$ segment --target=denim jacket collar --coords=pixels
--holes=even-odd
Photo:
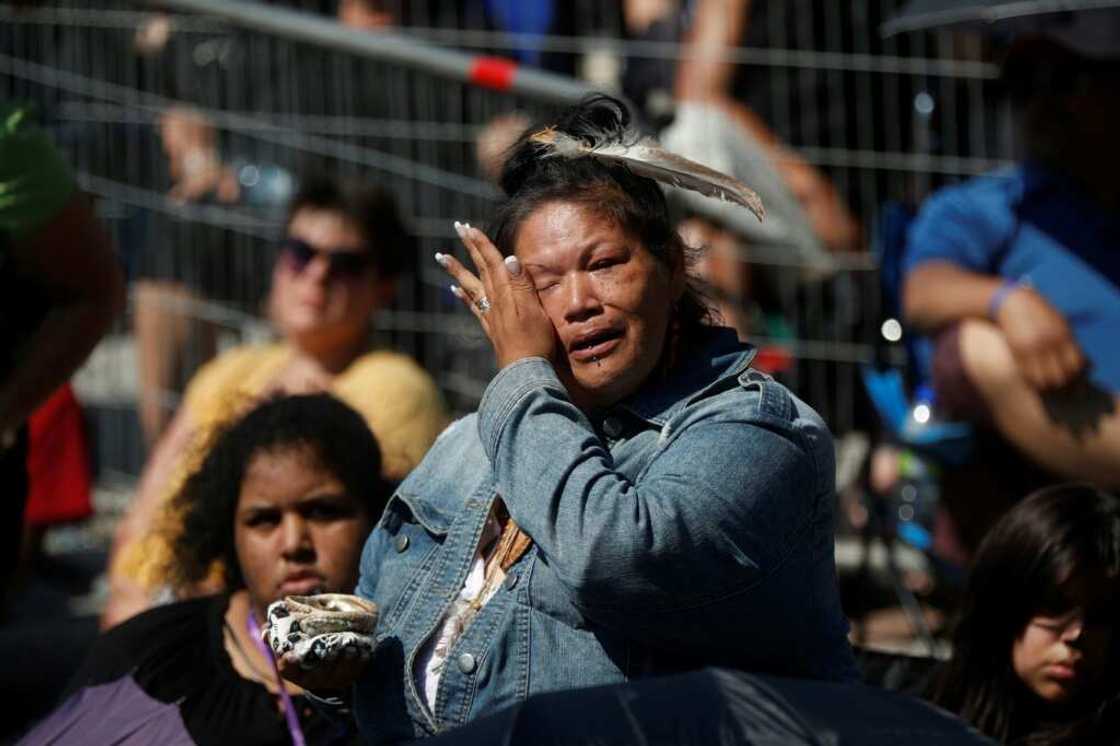
[[[734,330],[724,327],[701,327],[695,334],[696,339],[686,352],[697,362],[680,368],[678,374],[668,380],[653,382],[617,406],[660,428],[679,411],[710,389],[738,377],[749,367],[757,353],[757,347],[739,341]]]

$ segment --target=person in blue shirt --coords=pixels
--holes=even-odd
[[[1008,54],[1003,73],[1018,106],[1026,158],[1013,167],[940,191],[927,202],[911,228],[904,265],[903,310],[908,324],[937,337],[933,381],[949,415],[992,427],[1046,475],[1088,480],[1108,489],[1120,485],[1120,244],[1120,150],[1115,137],[1120,128],[1120,22],[1113,13],[1083,15],[1061,33],[1018,37]],[[1101,43],[1111,28],[1112,43]]]

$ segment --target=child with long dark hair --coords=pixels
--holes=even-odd
[[[1120,499],[1087,485],[1066,484],[1035,492],[1001,519],[981,544],[968,583],[955,637],[952,659],[935,682],[931,698],[1000,742],[1033,746],[1065,744],[1120,744],[1120,648],[1116,636],[1120,605],[1117,601],[1120,572]]]

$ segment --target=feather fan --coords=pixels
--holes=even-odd
[[[651,138],[642,138],[631,144],[608,140],[596,146],[587,145],[579,139],[553,128],[547,128],[529,136],[531,141],[550,148],[547,155],[570,158],[590,156],[603,161],[624,165],[637,175],[650,178],[663,183],[742,205],[750,210],[761,222],[765,213],[761,200],[755,192],[737,179],[703,165],[667,151]]]

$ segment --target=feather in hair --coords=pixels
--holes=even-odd
[[[642,138],[629,145],[616,141],[607,141],[595,146],[588,145],[579,139],[550,127],[535,133],[528,139],[549,149],[546,155],[570,158],[591,157],[612,163],[624,165],[637,175],[650,178],[663,183],[742,205],[750,210],[761,222],[766,212],[757,194],[739,180],[703,165],[667,151],[651,138]]]

